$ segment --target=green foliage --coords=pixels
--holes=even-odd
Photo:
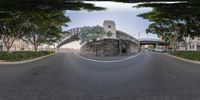
[[[174,34],[172,33],[176,31],[176,27],[177,28],[181,29],[178,31],[180,32],[179,36],[179,40],[183,39],[183,37],[192,36],[190,37],[200,36],[199,31],[200,33],[200,27],[199,29],[200,23],[200,10],[199,3],[185,3],[167,4],[156,4],[147,3],[139,5],[139,7],[152,7],[154,8],[153,11],[147,13],[141,14],[139,16],[152,22],[153,23],[149,26],[149,30],[151,30],[151,32],[159,35],[160,36],[165,35],[163,34],[168,33],[169,35]]]
[[[91,41],[97,41],[95,40],[103,38],[104,35],[105,37],[106,32],[104,28],[100,26],[94,26],[92,27],[86,26],[82,28],[81,28],[80,32],[80,36],[81,44]]]
[[[103,10],[106,8],[96,7],[95,6],[95,5],[89,3],[85,3],[81,1],[65,0],[0,0],[0,39],[4,41],[2,42],[4,43],[8,53],[13,44],[17,39],[22,39],[34,45],[36,51],[37,51],[37,47],[41,44],[52,44],[60,39],[64,33],[62,30],[64,26],[65,27],[66,27],[68,22],[70,22],[70,18],[69,17],[65,15],[65,10],[80,10],[84,9],[89,11],[98,10]]]
[[[4,12],[3,10],[1,15],[0,13],[0,39],[2,39],[8,52],[11,46],[12,47],[13,42],[17,39],[22,39],[34,45],[36,51],[39,45],[43,43],[46,44],[51,44],[58,41],[62,36],[63,32],[62,33],[62,28],[67,26],[67,22],[71,21],[70,20],[67,16],[66,17],[63,10],[43,10],[23,11],[10,11],[5,10]]]
[[[170,54],[180,57],[191,60],[200,61],[200,52],[198,51],[177,51],[173,53]]]
[[[139,7],[153,7],[153,11],[150,11],[150,12],[138,15],[138,16],[148,20],[151,22],[152,22],[149,26],[147,30],[151,31],[149,32],[155,34],[156,34],[168,43],[169,43],[173,46],[173,50],[174,52],[177,42],[184,42],[187,51],[187,45],[190,43],[186,40],[188,36],[189,37],[193,37],[192,38],[200,36],[199,31],[200,33],[200,9],[199,5],[200,3],[198,2],[192,3],[194,2],[189,2],[187,3],[177,3],[173,4],[157,3],[145,3],[138,6]]]
[[[28,60],[39,57],[47,55],[54,53],[55,52],[45,51],[40,51],[36,52],[32,51],[18,51],[10,53],[4,52],[0,52],[0,60],[7,61],[19,61]]]
[[[34,11],[25,13],[24,16],[26,19],[26,20],[24,28],[24,32],[27,33],[23,35],[23,40],[24,40],[34,45],[36,51],[37,49],[37,47],[41,44],[51,44],[58,41],[62,36],[63,32],[62,31],[63,26],[67,26],[67,24],[65,24],[71,20],[66,16],[65,16],[63,11],[61,10],[51,10],[49,11]]]
[[[85,3],[79,0],[76,1],[72,0],[0,0],[0,9],[19,10],[27,11],[36,10],[53,10],[57,9],[62,10],[79,10],[83,9],[91,11],[96,10],[105,10],[105,8],[101,7],[97,7],[94,5],[89,3]]]
[[[2,11],[2,13],[0,13],[0,38],[3,42],[8,52],[12,46],[13,42],[17,39],[18,39],[23,35],[23,31],[22,26],[23,28],[23,22],[25,21],[23,17],[21,16],[22,14],[21,12],[17,12],[16,10],[16,12],[8,11]]]

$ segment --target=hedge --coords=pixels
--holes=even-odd
[[[47,51],[36,51],[38,52],[32,51],[18,51],[9,53],[5,52],[0,52],[0,60],[7,61],[19,61],[28,60],[39,57],[47,55],[54,53],[55,52]]]
[[[200,61],[200,51],[177,51],[175,52],[170,54],[180,57],[191,60]]]

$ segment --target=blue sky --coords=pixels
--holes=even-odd
[[[115,22],[117,29],[125,32],[137,38],[138,38],[138,33],[140,32],[142,32],[140,38],[157,38],[157,36],[152,34],[147,34],[144,32],[141,31],[143,31],[147,28],[150,23],[150,22],[139,17],[136,16],[142,13],[148,12],[152,10],[152,8],[136,8],[132,6],[136,6],[138,4],[128,3],[122,3],[102,1],[103,2],[93,2],[95,1],[89,2],[89,1],[85,3],[92,3],[96,5],[97,6],[104,7],[107,9],[104,11],[94,11],[90,12],[85,10],[79,11],[66,11],[66,16],[69,16],[71,20],[71,23],[67,24],[70,26],[63,30],[67,30],[73,28],[87,26],[101,25],[102,26],[104,20],[111,20],[115,21]],[[79,42],[74,42],[64,46],[64,47],[71,48],[80,48]]]

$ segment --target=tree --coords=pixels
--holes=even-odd
[[[100,26],[96,26],[90,27],[89,26],[81,28],[80,32],[80,36],[81,44],[86,43],[92,41],[93,43],[92,42],[93,46],[93,53],[94,51],[96,56],[97,55],[97,51],[96,42],[99,38],[99,40],[103,38],[106,34],[106,32],[104,28]]]
[[[21,15],[23,15],[19,12],[15,12],[7,11],[8,12],[4,12],[4,16],[3,13],[0,17],[1,17],[0,20],[0,39],[4,40],[3,41],[4,46],[5,45],[7,53],[8,52],[10,51],[10,49],[15,41],[15,40],[20,38],[23,34],[23,24],[24,20]]]
[[[97,7],[93,4],[89,3],[86,3],[82,1],[78,0],[0,0],[0,9],[3,8],[3,9],[16,10],[24,10],[28,11],[33,10],[53,10],[57,9],[62,10],[81,10],[83,9],[91,11],[96,10],[94,11],[99,10],[105,10],[106,8],[101,7]]]
[[[80,36],[81,44],[86,43],[91,41],[95,41],[98,39],[104,38],[102,37],[106,35],[106,32],[104,28],[100,26],[94,26],[92,27],[86,26],[82,28],[81,28],[80,32]]]
[[[24,40],[30,43],[34,46],[34,50],[37,51],[39,45],[44,44],[51,44],[58,41],[62,36],[63,32],[62,31],[62,26],[68,26],[65,24],[71,20],[69,18],[65,16],[63,11],[51,10],[49,11],[35,11],[28,13],[25,15],[27,19],[25,25],[26,23],[26,27],[24,29],[26,34],[23,36],[23,40]]]
[[[189,42],[188,41],[188,37],[190,37],[192,38],[200,36],[199,31],[200,22],[199,17],[200,12],[198,7],[194,3],[190,3],[186,4],[187,3],[171,4],[154,4],[146,3],[148,4],[140,5],[138,6],[152,7],[154,8],[153,11],[147,13],[141,14],[138,16],[145,18],[143,19],[147,19],[153,23],[151,24],[150,24],[148,29],[152,31],[150,32],[156,34],[159,36],[166,39],[163,40],[170,41],[173,47],[173,51],[176,47],[176,42],[183,42],[185,45],[187,51],[187,46],[191,43]]]

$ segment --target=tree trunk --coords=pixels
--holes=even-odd
[[[176,51],[175,47],[176,48],[175,42],[173,40],[172,45],[172,52],[175,52]]]
[[[38,46],[36,45],[34,45],[34,50],[37,51],[38,51]]]
[[[92,42],[93,48],[93,55],[95,55],[95,44],[96,43]]]
[[[96,44],[96,40],[94,38],[93,43],[93,55],[97,56],[97,51]]]
[[[188,51],[188,46],[186,42],[185,45],[185,50]]]
[[[10,50],[16,38],[13,39],[13,40],[9,37],[4,37],[3,40],[3,42],[6,48],[6,52],[10,52]]]
[[[97,44],[95,40],[95,56],[97,56]]]
[[[175,52],[175,44],[173,42],[173,47],[172,52]]]
[[[10,52],[10,48],[12,48],[10,46],[6,46],[6,52]]]

